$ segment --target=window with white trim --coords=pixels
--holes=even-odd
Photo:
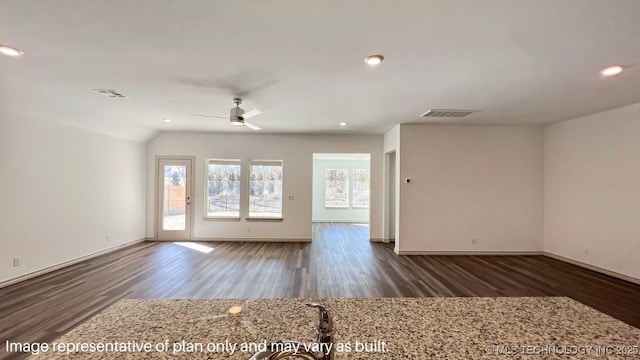
[[[348,190],[349,186],[348,181],[348,170],[344,169],[326,169],[326,175],[325,182],[326,186],[325,197],[325,207],[330,208],[349,208],[349,203]]]
[[[213,159],[208,161],[207,176],[207,195],[205,205],[205,211],[206,217],[212,218],[223,217],[240,218],[240,212],[241,173],[241,165],[240,160],[215,160]]]
[[[353,169],[352,201],[352,208],[369,208],[370,184],[370,169]]]
[[[282,218],[283,171],[283,161],[277,160],[251,160],[249,168],[249,218]]]

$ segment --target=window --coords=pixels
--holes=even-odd
[[[164,182],[162,198],[162,230],[186,230],[186,219],[187,215],[186,211],[187,175],[187,165],[167,164],[163,165],[164,171]]]
[[[326,178],[325,207],[349,207],[348,190],[348,170],[344,169],[326,169]]]
[[[369,208],[370,184],[370,169],[353,169],[353,182],[352,207],[357,208]]]
[[[241,173],[241,166],[239,160],[209,160],[208,165],[207,190],[206,217],[240,217],[240,193],[241,183],[240,179]]]
[[[260,218],[282,218],[282,212],[283,169],[283,161],[262,161],[254,160],[250,162],[249,187],[249,217]]]

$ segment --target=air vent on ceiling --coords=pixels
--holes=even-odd
[[[105,95],[109,97],[118,98],[126,98],[126,96],[120,93],[115,90],[111,89],[95,89],[93,90],[101,94]]]
[[[425,117],[448,118],[460,118],[465,117],[470,114],[475,112],[478,110],[472,110],[450,109],[430,109],[423,114],[419,117]]]

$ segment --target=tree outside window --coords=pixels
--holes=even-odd
[[[253,160],[250,165],[249,192],[249,217],[282,217],[282,202],[283,180],[283,166],[282,161],[261,161]]]
[[[227,160],[210,160],[208,167],[207,189],[208,197],[206,212],[208,217],[240,217],[240,209],[241,167],[239,161]]]
[[[349,207],[348,190],[348,170],[344,169],[327,169],[325,183],[326,183],[325,202],[325,207]]]
[[[370,169],[353,169],[353,184],[352,207],[357,208],[369,208],[370,184]]]

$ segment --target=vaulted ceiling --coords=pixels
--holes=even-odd
[[[283,0],[185,1],[169,0],[2,0],[0,7],[0,43],[25,51],[21,58],[0,57],[0,121],[23,117],[41,118],[143,142],[160,131],[190,130],[194,131],[251,132],[248,128],[232,127],[227,120],[189,116],[193,113],[226,116],[237,93],[244,96],[244,109],[258,108],[265,113],[250,120],[268,133],[382,133],[395,124],[421,122],[480,124],[548,124],[629,104],[640,102],[640,1],[634,0],[481,0],[374,0],[317,1]],[[453,108],[480,110],[466,118],[427,120],[418,116],[430,108]],[[624,73],[604,79],[598,71],[612,64],[626,65]],[[362,59],[371,54],[383,54],[386,60],[377,67],[367,66]],[[109,98],[92,89],[115,89],[127,98]]]

